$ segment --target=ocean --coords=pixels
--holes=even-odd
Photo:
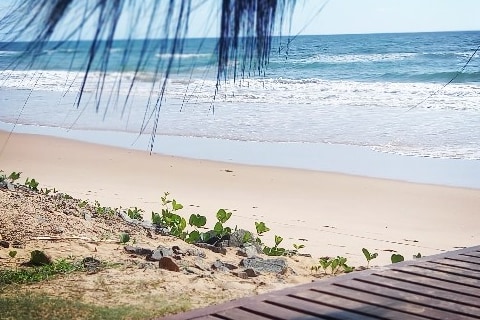
[[[305,36],[275,38],[267,69],[258,74],[254,65],[233,77],[231,72],[216,91],[216,39],[186,39],[182,53],[176,54],[161,108],[154,152],[249,163],[287,166],[361,174],[368,170],[370,157],[383,159],[388,155],[400,156],[408,162],[421,158],[446,160],[453,169],[459,163],[472,166],[473,174],[469,171],[457,178],[462,186],[467,175],[475,188],[480,186],[480,52],[475,52],[480,47],[480,31],[462,32]],[[19,63],[17,59],[24,51],[25,43],[0,44],[0,120],[3,129],[11,129],[14,122],[16,131],[42,132],[57,135],[71,135],[78,139],[148,150],[155,113],[153,109],[162,85],[162,78],[171,55],[147,49],[145,62],[131,87],[142,41],[136,41],[128,52],[123,40],[114,41],[105,79],[100,78],[100,64],[96,60],[88,78],[80,104],[75,104],[81,86],[88,47],[86,42],[50,43],[32,64],[28,58]],[[326,169],[325,158],[335,162],[358,162],[359,160],[340,152],[341,161],[329,158],[330,148],[337,146],[365,154],[363,170]],[[286,155],[276,154],[276,158],[288,157],[288,161],[264,160],[270,156],[262,152],[263,146],[284,151]],[[256,161],[245,158],[245,153],[256,154]],[[399,178],[394,175],[371,174],[376,177]],[[104,79],[103,90],[99,96],[98,86]],[[186,151],[177,145],[187,141]],[[291,156],[292,151],[308,160]],[[245,145],[253,147],[256,151],[249,152]],[[420,182],[436,183],[427,179]],[[209,151],[201,150],[203,144]]]

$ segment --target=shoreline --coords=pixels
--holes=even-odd
[[[265,243],[272,245],[275,234],[284,237],[283,247],[291,248],[294,243],[306,245],[304,250],[315,257],[344,255],[353,266],[365,263],[361,247],[380,253],[374,264],[388,264],[391,252],[397,252],[409,259],[415,254],[429,255],[479,243],[477,210],[480,206],[480,190],[413,183],[310,170],[248,165],[176,157],[83,142],[55,137],[13,133],[0,158],[0,166],[7,174],[12,171],[23,171],[22,178],[35,178],[42,187],[55,188],[80,199],[97,200],[103,205],[128,207],[135,206],[145,209],[144,217],[149,217],[152,210],[160,211],[163,192],[170,192],[170,197],[185,205],[182,214],[200,213],[213,222],[217,209],[224,208],[234,212],[228,226],[255,230],[254,221],[263,221],[272,230],[263,237]],[[0,131],[0,142],[4,145],[8,133]]]
[[[241,141],[201,137],[191,137],[158,135],[152,153],[183,158],[236,164],[306,170],[375,178],[424,184],[475,189],[480,189],[480,160],[437,158],[403,155],[374,151],[367,147],[321,143]],[[15,133],[36,134],[132,150],[149,153],[148,149],[150,134],[139,135],[135,133],[103,130],[82,130],[19,124],[15,126]],[[13,128],[13,124],[0,121],[0,131],[9,131]]]

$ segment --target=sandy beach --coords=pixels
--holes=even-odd
[[[112,207],[137,207],[145,209],[147,217],[152,210],[161,211],[160,198],[165,191],[185,206],[185,214],[199,213],[213,219],[218,208],[226,208],[233,212],[229,225],[254,230],[254,221],[263,221],[272,230],[264,236],[264,242],[271,245],[275,234],[285,239],[282,245],[289,250],[294,243],[305,244],[304,251],[316,256],[346,256],[350,265],[366,265],[361,251],[363,247],[380,254],[372,264],[377,265],[389,264],[391,252],[397,252],[409,259],[415,254],[429,255],[456,248],[477,245],[480,241],[479,225],[477,216],[480,205],[480,190],[418,184],[305,170],[244,165],[182,158],[92,144],[40,135],[12,134],[7,141],[8,133],[0,131],[0,143],[6,147],[0,157],[0,168],[6,172],[23,171],[22,177],[36,178],[41,187],[55,188],[76,197]]]

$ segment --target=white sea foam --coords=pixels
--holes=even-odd
[[[442,89],[440,85],[425,83],[404,83],[337,81],[317,79],[254,79],[222,82],[219,90],[215,96],[215,81],[195,78],[188,81],[183,77],[169,79],[160,114],[159,134],[220,138],[233,140],[326,143],[362,146],[383,152],[408,155],[444,158],[480,159],[480,125],[479,110],[480,86],[469,84],[452,84]],[[128,105],[124,106],[124,99],[133,78],[133,73],[110,73],[105,76],[102,110],[95,114],[95,93],[103,78],[97,73],[91,73],[88,78],[81,108],[73,107],[83,79],[83,73],[60,71],[5,71],[0,74],[1,121],[12,122],[18,117],[18,111],[23,109],[19,123],[53,126],[126,131],[139,131],[145,115],[151,116],[162,81],[152,74],[139,74],[135,82]],[[24,100],[29,97],[31,101],[22,109]],[[119,94],[120,100],[111,97],[111,93]],[[110,104],[109,109],[103,109],[108,100]],[[145,129],[151,131],[151,122]],[[145,109],[151,97],[149,109]],[[103,121],[103,114],[109,121]]]

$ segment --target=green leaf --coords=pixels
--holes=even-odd
[[[215,231],[217,235],[221,235],[222,234],[224,229],[222,224],[220,221],[216,223],[214,227],[214,231]]]
[[[402,255],[398,254],[392,254],[391,258],[391,262],[394,263],[396,263],[404,261],[404,257]]]
[[[227,211],[223,209],[219,209],[216,215],[217,218],[219,222],[223,223],[222,224],[229,220],[232,214],[231,212],[227,212]]]
[[[198,214],[192,214],[189,219],[189,224],[198,228],[205,226],[205,225],[207,221],[206,217]]]
[[[301,244],[293,244],[293,247],[297,250],[299,250],[305,247],[305,245]]]
[[[371,260],[371,256],[369,252],[366,248],[362,248],[362,251],[367,261],[370,261]]]
[[[260,235],[264,233],[269,231],[270,229],[266,226],[264,222],[255,222],[255,224],[256,230],[258,235]]]
[[[248,232],[245,232],[242,239],[242,243],[247,243],[251,242],[251,241],[253,238],[251,233],[247,231]]]
[[[284,239],[280,236],[275,235],[275,247],[277,247],[283,240]]]
[[[17,256],[17,251],[13,250],[12,251],[8,251],[10,252],[8,253],[11,258],[15,258],[16,254]]]
[[[179,203],[178,204],[174,198],[171,203],[172,203],[172,210],[175,211],[179,210],[183,208],[183,205]]]
[[[190,232],[187,239],[186,238],[186,242],[191,243],[199,242],[197,241],[200,240],[201,236],[199,231],[195,230],[191,232]]]

